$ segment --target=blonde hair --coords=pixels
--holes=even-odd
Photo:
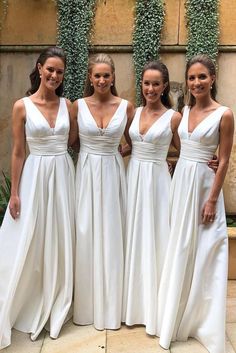
[[[115,68],[113,60],[108,54],[103,53],[99,53],[99,54],[92,55],[89,59],[88,66],[88,71],[85,83],[85,86],[83,96],[86,97],[91,96],[94,92],[94,87],[92,86],[91,85],[90,81],[89,76],[92,72],[93,67],[97,64],[106,64],[110,66],[111,68],[112,73],[114,76],[113,84],[111,87],[111,93],[116,96],[118,96],[118,94],[115,85]]]

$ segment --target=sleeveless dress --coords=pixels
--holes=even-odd
[[[140,135],[139,130],[140,117],[143,107],[138,107],[129,131],[132,142],[132,152],[127,171],[128,194],[127,199],[127,217],[126,234],[127,238],[125,268],[123,311],[123,320],[127,325],[142,324],[146,325],[146,332],[152,335],[156,334],[157,330],[157,298],[161,274],[169,236],[169,193],[171,178],[166,160],[168,151],[172,138],[171,123],[171,119],[174,113],[172,109],[167,110],[148,130],[145,135]]]
[[[171,227],[170,238],[160,286],[159,299],[159,315],[158,320],[161,324],[160,339],[160,345],[167,349],[171,340],[186,341],[188,337],[193,337],[202,343],[210,353],[225,353],[225,313],[228,261],[228,244],[223,195],[221,190],[217,203],[215,220],[211,224],[203,225],[201,219],[201,213],[204,205],[207,200],[214,181],[215,173],[207,166],[207,161],[211,159],[216,150],[219,143],[219,128],[222,115],[229,108],[221,106],[209,115],[196,127],[192,133],[188,133],[188,120],[190,108],[185,106],[183,117],[178,130],[181,142],[181,151],[179,160],[176,167],[171,187],[171,211]]]
[[[0,232],[0,348],[8,346],[11,342],[11,327],[24,332],[31,333],[31,339],[35,340],[47,323],[52,339],[57,337],[70,309],[72,299],[73,275],[72,253],[74,232],[74,165],[67,151],[67,146],[69,127],[69,117],[65,99],[61,97],[55,128],[51,129],[47,121],[30,98],[26,97],[22,99],[26,110],[26,122],[25,126],[26,138],[30,153],[24,165],[20,182],[19,193],[21,204],[20,218],[14,221],[7,209]]]
[[[106,129],[98,128],[96,122],[91,114],[87,104],[84,99],[78,99],[78,119],[80,146],[80,151],[76,174],[76,258],[75,281],[74,312],[74,322],[81,325],[94,324],[96,329],[118,329],[121,324],[121,312],[123,284],[123,244],[126,196],[126,185],[124,163],[118,149],[119,144],[127,122],[127,100],[122,100]]]

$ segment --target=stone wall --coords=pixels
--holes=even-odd
[[[10,127],[11,111],[13,102],[23,96],[29,85],[29,74],[33,67],[41,46],[55,45],[57,32],[56,23],[56,5],[54,0],[8,0],[9,4],[0,37],[1,44],[0,49],[0,170],[8,171],[10,167],[11,136]],[[135,93],[134,88],[134,76],[132,56],[132,36],[135,0],[104,0],[99,1],[95,19],[93,42],[95,49],[111,53],[115,62],[117,87],[121,96],[134,102]],[[218,100],[232,109],[236,115],[235,97],[236,57],[236,32],[231,29],[236,27],[236,2],[229,0],[220,0],[220,51],[218,63]],[[168,66],[173,87],[179,87],[184,80],[186,34],[185,21],[184,0],[166,0],[166,16],[162,39],[161,58]],[[224,189],[227,213],[236,213],[236,145],[234,146]],[[0,2],[0,21],[3,17],[3,3]]]

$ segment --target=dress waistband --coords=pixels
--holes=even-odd
[[[215,145],[209,145],[211,146],[204,145],[198,142],[190,140],[181,140],[181,145],[180,158],[202,163],[205,163],[212,159],[214,153],[215,153],[217,146]]]
[[[68,135],[69,134],[65,135],[56,135],[44,137],[27,137],[26,139],[28,143],[30,154],[34,155],[43,156],[61,155],[67,153]]]
[[[156,145],[151,143],[134,141],[132,144],[132,152],[131,157],[132,157],[141,161],[147,161],[157,163],[162,163],[167,160],[166,159],[168,151],[169,145]]]
[[[103,135],[90,136],[84,135],[80,133],[79,135],[80,141],[80,151],[85,152],[89,154],[102,155],[114,155],[119,153],[118,151],[118,147],[120,142],[120,138],[107,136]]]

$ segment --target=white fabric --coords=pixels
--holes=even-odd
[[[80,142],[80,153],[76,173],[76,232],[77,236],[74,308],[74,322],[78,324],[93,324],[98,329],[116,329],[120,327],[123,284],[123,243],[125,211],[126,184],[123,160],[118,151],[118,145],[125,128],[127,120],[127,100],[122,100],[106,129],[99,129],[84,99],[78,99],[79,108],[78,119]]]
[[[217,204],[216,218],[212,224],[206,225],[201,224],[201,212],[210,192],[214,178],[214,172],[208,167],[206,162],[211,158],[219,142],[219,126],[222,115],[228,108],[221,106],[202,121],[191,134],[188,134],[188,124],[189,108],[185,106],[183,118],[178,130],[181,141],[181,153],[175,171],[171,188],[171,233],[159,291],[159,311],[158,321],[161,326],[160,337],[160,345],[167,349],[171,340],[185,341],[189,337],[193,337],[200,341],[211,353],[225,353],[225,309],[227,278],[227,265],[228,253],[227,232],[223,196],[221,191]]]
[[[40,156],[52,156],[65,154],[65,153],[67,149],[68,140],[68,136],[67,134],[65,135],[53,135],[49,137],[27,137],[26,139],[28,143],[30,154]]]
[[[132,144],[132,157],[140,161],[147,161],[162,164],[166,159],[169,146],[168,144],[163,145],[159,144],[156,145],[151,142],[137,141],[133,141]]]
[[[125,269],[123,316],[123,320],[127,325],[142,324],[146,325],[146,331],[150,334],[156,334],[157,330],[157,297],[161,273],[169,235],[169,191],[171,179],[166,160],[168,149],[172,138],[171,121],[174,112],[171,108],[163,114],[149,129],[144,136],[140,136],[139,131],[139,124],[142,107],[137,109],[132,125],[129,131],[132,141],[132,153],[127,172],[128,193],[127,202],[127,239]]]
[[[120,137],[116,138],[115,137],[111,139],[110,136],[102,135],[104,136],[87,136],[80,133],[80,143],[81,147],[80,148],[80,152],[84,152],[89,154],[100,155],[113,155],[117,154],[117,145],[118,147],[120,141]]]
[[[74,236],[74,167],[71,159],[67,152],[67,143],[69,128],[69,118],[65,100],[61,98],[55,129],[50,129],[48,122],[28,97],[23,99],[26,111],[26,135],[29,145],[29,149],[36,153],[28,156],[24,166],[20,183],[20,189],[21,211],[19,219],[13,221],[8,208],[0,232],[0,349],[11,344],[11,328],[13,327],[21,331],[31,333],[31,339],[35,340],[44,327],[48,323],[51,337],[57,338],[71,305],[73,282],[72,252]],[[41,146],[44,152],[40,155]]]

